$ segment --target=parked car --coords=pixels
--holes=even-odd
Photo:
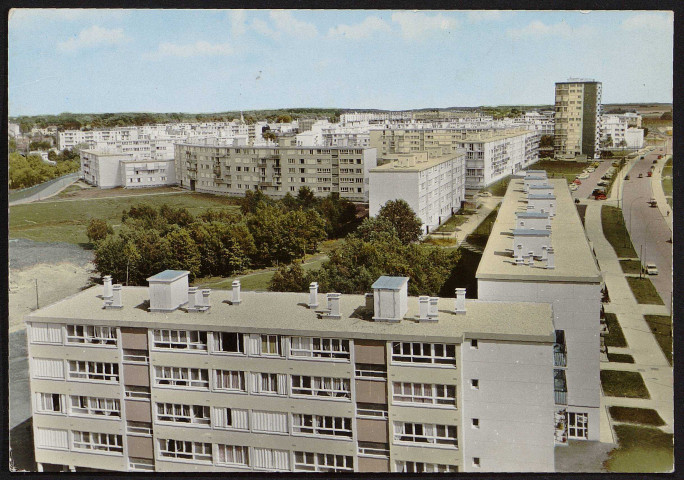
[[[606,186],[610,183],[606,181],[604,181],[602,180],[597,183],[598,186]]]
[[[643,266],[643,272],[644,272],[649,275],[658,275],[658,270],[655,264],[653,263],[648,263]]]
[[[651,198],[649,202],[650,207],[654,208],[657,207],[657,200],[656,202],[655,198]]]
[[[486,191],[485,191],[478,194],[482,197],[490,197],[493,195],[490,192]]]
[[[657,164],[657,159],[654,159],[652,163],[655,164]]]
[[[603,193],[602,194],[596,195],[595,198],[597,200],[606,200],[607,196]]]
[[[628,175],[626,175],[625,178],[625,180],[630,180],[630,176]]]
[[[576,179],[572,182],[577,185],[581,185],[583,183],[578,179]]]
[[[643,173],[639,173],[638,178],[643,178]]]
[[[571,184],[569,188],[570,188],[570,191],[576,191],[579,187],[578,185],[573,183],[574,184]]]
[[[658,157],[658,159],[662,159],[663,155],[658,155],[657,159]]]
[[[595,170],[595,168],[589,167],[591,168],[587,168],[586,171],[589,173],[593,173]]]
[[[652,171],[650,171],[647,173],[647,177],[652,177]]]

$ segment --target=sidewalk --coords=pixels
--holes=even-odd
[[[445,234],[441,234],[433,235],[433,238],[445,238],[456,239],[457,243],[456,247],[460,246],[467,236],[471,234],[479,225],[496,207],[502,200],[502,197],[491,196],[493,197],[481,197],[481,207],[478,209],[476,214],[469,215],[467,221],[458,227],[456,231]]]
[[[633,356],[635,364],[624,364],[613,362],[601,362],[601,369],[610,370],[627,370],[640,372],[650,393],[651,399],[635,399],[601,396],[601,408],[613,405],[655,409],[667,424],[662,429],[667,432],[673,432],[674,415],[673,408],[673,372],[641,313],[653,311],[650,306],[645,307],[637,303],[626,280],[614,250],[603,234],[601,223],[601,207],[603,202],[588,200],[585,221],[586,234],[593,245],[596,256],[602,269],[602,274],[610,295],[611,303],[605,305],[605,311],[616,314],[629,348],[620,349],[620,353],[627,353]]]

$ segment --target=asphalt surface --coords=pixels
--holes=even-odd
[[[81,266],[85,266],[94,259],[94,252],[91,250],[85,250],[78,245],[59,242],[37,242],[27,239],[20,238],[9,240],[9,265],[12,270],[20,270],[34,265],[43,263],[50,264],[57,264],[63,262],[70,262]]]
[[[648,202],[653,196],[650,179],[647,174],[657,156],[665,152],[665,148],[657,148],[646,155],[634,165],[629,173],[630,179],[624,183],[622,206],[624,218],[637,254],[641,256],[642,263],[655,263],[659,271],[658,275],[649,276],[669,311],[671,306],[672,284],[672,243],[667,242],[672,238],[672,234],[659,209],[651,207]],[[637,178],[641,172],[644,178]]]
[[[576,191],[572,192],[573,198],[585,199],[590,197],[594,189],[598,188],[597,184],[606,171],[611,167],[612,160],[601,160],[599,166],[590,174],[589,178],[583,180],[579,179],[582,183]],[[593,162],[592,162],[587,164],[588,168]],[[604,188],[606,187],[599,187]]]
[[[23,198],[8,202],[10,206],[27,203],[29,203],[50,197],[78,180],[80,173],[76,171],[75,173],[50,181],[44,183],[31,188],[30,193],[30,195],[23,197],[20,192],[16,192]]]

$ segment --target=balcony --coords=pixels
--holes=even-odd
[[[556,405],[567,405],[567,386],[565,370],[555,369],[554,372],[554,400]]]
[[[554,367],[567,367],[567,351],[564,333],[564,331],[560,330],[556,330],[556,341],[553,348],[554,356]]]

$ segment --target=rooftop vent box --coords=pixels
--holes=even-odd
[[[169,312],[174,310],[188,302],[188,279],[189,271],[171,270],[166,270],[146,279],[148,280],[149,286],[150,304],[149,311],[154,312]]]
[[[376,280],[372,286],[374,294],[374,312],[373,321],[398,322],[404,317],[408,310],[408,297],[407,286],[409,278],[405,277],[381,276]]]

